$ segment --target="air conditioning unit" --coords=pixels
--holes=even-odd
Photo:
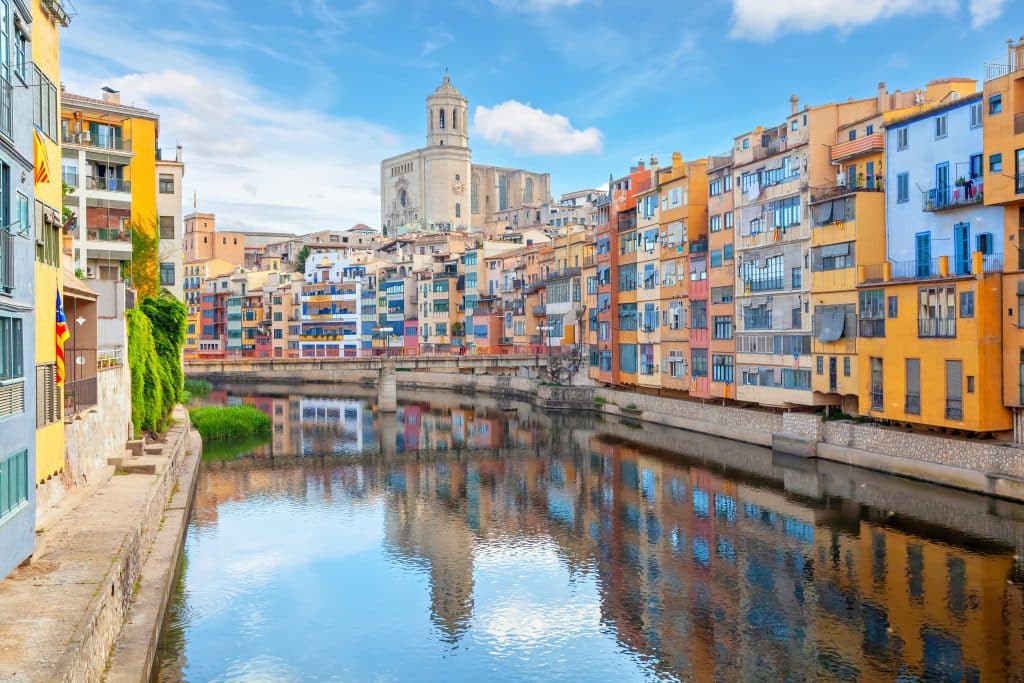
[[[847,184],[847,180],[846,173],[837,173],[836,178],[836,185],[840,187],[845,187]]]

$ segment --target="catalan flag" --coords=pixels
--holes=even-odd
[[[36,185],[50,181],[48,158],[46,148],[41,134],[38,128],[35,127],[33,144],[34,150],[34,181]]]
[[[70,337],[62,302],[62,298],[58,288],[56,296],[56,325],[55,329],[56,335],[56,381],[57,385],[62,385],[65,378],[65,367],[64,344]]]

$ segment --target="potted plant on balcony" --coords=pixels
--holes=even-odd
[[[863,172],[859,172],[856,177],[856,183],[855,188],[863,188],[865,185],[865,175]]]
[[[958,187],[962,187],[966,185],[967,185],[967,180],[965,177],[961,176],[956,179],[955,184]]]

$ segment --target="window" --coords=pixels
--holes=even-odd
[[[908,148],[909,144],[909,128],[905,127],[897,129],[897,150],[904,150]]]
[[[175,238],[175,223],[174,216],[159,216],[159,235],[161,240],[170,240]]]
[[[819,375],[823,375],[824,371],[824,357],[820,355],[816,357],[816,373]]]
[[[709,221],[709,232],[719,232],[722,228],[722,215],[711,215]]]
[[[164,194],[172,194],[175,192],[174,183],[174,176],[171,174],[159,174],[159,193]]]
[[[439,129],[445,129],[445,121],[446,119],[445,114],[445,110],[441,109],[439,112]]]
[[[898,318],[898,296],[888,296],[888,318]]]
[[[873,357],[870,360],[870,404],[871,410],[882,410],[884,405],[883,384],[883,358]]]
[[[733,190],[733,182],[731,174],[726,174],[724,177],[724,191],[728,192]]]
[[[27,81],[28,78],[27,69],[29,58],[28,38],[27,34],[19,30],[18,34],[14,41],[15,49],[15,74],[23,81]]]
[[[461,215],[461,204],[456,202],[455,207],[455,217],[460,219]]]
[[[771,329],[772,310],[764,306],[749,306],[742,309],[744,317],[744,330]]]
[[[718,382],[724,382],[730,384],[734,382],[734,357],[730,355],[720,355],[716,354],[712,356],[712,380]]]
[[[989,161],[989,173],[1002,173],[1002,154],[1000,153],[990,154]]]
[[[998,93],[990,96],[988,101],[989,103],[988,112],[990,116],[998,114],[1002,112],[1002,95]]]
[[[732,339],[733,335],[733,320],[732,316],[715,316],[713,320],[713,338],[717,340],[725,340]]]
[[[749,138],[744,138],[742,141],[742,149],[748,149],[750,144],[749,142]]]
[[[848,356],[844,356],[843,361],[843,373],[845,377],[851,377],[851,358]]]
[[[935,138],[939,139],[947,137],[948,119],[948,114],[939,115],[935,120]]]
[[[797,131],[798,129],[799,123],[798,125],[798,120],[794,119],[791,123],[791,131]]]
[[[879,289],[859,291],[859,334],[863,337],[885,337],[885,329],[884,290]]]
[[[638,366],[638,359],[637,346],[634,344],[619,344],[619,371],[629,374],[636,374]]]
[[[691,301],[691,327],[694,329],[707,329],[708,325],[707,314],[707,301],[699,300]]]
[[[855,265],[854,254],[854,242],[845,242],[843,243],[826,245],[812,248],[812,272],[828,271],[851,268]]]
[[[48,364],[37,365],[36,370],[36,426],[39,428],[58,421],[62,419],[61,392],[56,382],[56,365]]]
[[[982,125],[982,102],[971,104],[970,111],[970,127],[975,128]]]
[[[714,250],[710,252],[710,263],[711,267],[720,267],[722,264],[722,254],[721,250]]]
[[[708,376],[708,351],[705,349],[693,349],[691,353],[692,357],[691,371],[694,378]]]
[[[728,211],[723,214],[724,220],[724,228],[728,230],[733,228],[734,222],[733,211]]]
[[[943,337],[948,338],[955,337],[955,320],[956,294],[954,286],[941,286],[919,288],[919,305],[918,309],[919,331],[919,337]]]
[[[963,392],[963,373],[962,360],[945,360],[946,400],[945,417],[949,420],[962,420],[963,416],[962,396]]]
[[[791,289],[800,289],[802,285],[802,270],[799,266],[791,268]]]
[[[906,390],[904,410],[905,414],[920,415],[920,359],[914,358],[907,358],[905,361],[905,372]]]
[[[168,263],[160,263],[160,282],[161,286],[173,286],[175,283],[175,267],[174,263]]]
[[[28,466],[28,450],[24,449],[0,460],[0,520],[27,504],[29,479]]]
[[[638,313],[637,306],[634,302],[633,304],[621,304],[618,309],[619,331],[636,331],[638,326]]]
[[[675,208],[681,206],[683,203],[683,189],[680,187],[670,188],[668,195],[668,204],[669,208]]]
[[[722,194],[723,188],[723,183],[722,179],[716,179],[709,182],[709,196],[717,196]]]
[[[974,292],[969,291],[960,293],[960,318],[974,318]]]
[[[636,264],[628,264],[619,267],[618,272],[619,286],[617,291],[624,292],[633,291],[637,289],[636,274]]]
[[[8,317],[0,316],[0,382],[19,379],[23,378],[24,372],[23,359],[24,355],[23,348],[23,323],[21,318]],[[4,402],[0,399],[0,415],[9,414],[3,411]]]
[[[722,252],[723,254],[723,260],[728,261],[734,259],[734,247],[732,243],[727,243],[723,248]]]
[[[33,100],[33,124],[52,140],[56,140],[59,127],[59,112],[57,106],[57,89],[52,82],[40,71],[38,67],[34,67],[34,80],[31,88]],[[6,121],[0,123],[0,125],[6,125]]]
[[[909,201],[909,172],[902,172],[897,175],[897,203],[905,203]]]
[[[782,254],[759,261],[750,260],[743,263],[742,279],[747,290],[754,292],[764,291],[783,288],[784,284],[783,270],[784,266]]]
[[[868,124],[865,131],[866,135],[872,135],[874,131],[874,128],[873,124]]]
[[[734,286],[725,286],[721,287],[711,287],[711,303],[716,304],[729,303],[733,301],[734,295]]]
[[[994,240],[992,234],[987,232],[976,234],[976,250],[986,255],[993,253],[994,247]]]

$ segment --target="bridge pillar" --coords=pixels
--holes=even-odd
[[[395,369],[393,364],[386,360],[382,360],[378,386],[378,399],[377,406],[379,411],[383,413],[392,413],[397,411],[397,395]]]

